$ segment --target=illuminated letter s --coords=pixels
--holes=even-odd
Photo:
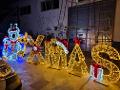
[[[118,81],[119,80],[119,76],[120,74],[119,69],[115,64],[110,61],[105,59],[100,56],[100,53],[105,53],[109,55],[110,59],[119,60],[120,60],[120,57],[118,52],[116,51],[118,50],[116,50],[112,47],[108,45],[104,44],[100,44],[96,45],[95,47],[93,47],[91,52],[92,58],[96,63],[104,67],[105,69],[106,67],[109,71],[109,74],[108,75],[104,75],[103,78],[104,81],[107,82],[114,83]]]

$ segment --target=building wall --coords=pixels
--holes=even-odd
[[[115,19],[114,28],[113,41],[118,42],[120,42],[120,0],[117,0],[116,4],[116,8]]]
[[[58,25],[58,21],[60,10],[60,6],[62,2],[62,0],[61,0],[60,0],[59,5],[59,9],[57,9],[41,12],[41,3],[39,2],[44,1],[46,0],[19,0],[19,3],[18,0],[15,4],[14,2],[14,7],[18,6],[20,7],[24,6],[31,5],[31,14],[27,15],[20,16],[20,23],[21,29],[25,30],[23,31],[33,32],[33,34],[46,34],[47,30],[49,31],[50,29],[50,32],[54,31],[54,27]],[[120,12],[119,14],[120,3],[120,0],[117,0],[117,4],[116,13],[117,13],[116,15],[114,28],[113,41],[120,41],[120,38],[118,34],[120,33],[118,33],[119,31],[120,25],[118,25],[120,21],[119,22],[120,18],[119,20],[120,16],[119,18],[120,14],[119,16]],[[68,24],[68,7],[75,6],[76,4],[77,3],[73,3],[78,0],[68,0],[66,11],[65,8],[65,1],[67,0],[63,0],[64,1],[62,9],[62,14],[60,20],[61,20],[60,22],[61,24],[64,14],[63,12],[65,11],[65,15],[65,17],[63,22],[63,26],[67,26]],[[78,4],[78,5],[82,5],[83,4],[92,2],[94,0],[86,0],[83,2]],[[72,4],[70,1],[74,1],[73,2]],[[99,0],[98,0],[96,1],[101,1]]]
[[[41,1],[46,1],[44,0],[20,0],[16,2],[16,4],[15,2],[13,6],[16,7],[21,7],[29,5],[31,5],[31,14],[27,15],[20,16],[20,25],[21,27],[24,31],[33,32],[33,34],[46,34],[47,31],[52,32],[54,32],[54,27],[58,25],[58,20],[60,12],[62,0],[59,0],[59,9],[57,9],[46,11],[41,12]],[[61,10],[60,21],[60,25],[65,26],[69,25],[68,24],[68,7],[73,6],[77,5],[75,4],[77,3],[74,3],[78,1],[76,0],[67,0],[68,2],[67,3],[66,5],[66,2],[67,1],[65,0],[63,0],[62,11]],[[90,0],[86,0],[84,3],[80,3],[82,4],[86,3]],[[66,6],[67,5],[66,9],[65,8],[65,4]],[[65,18],[64,15],[64,11],[65,13]],[[70,2],[73,1],[72,3]],[[64,16],[64,21],[63,19]]]
[[[46,34],[47,30],[50,31],[48,30],[53,31],[54,29],[54,27],[58,25],[58,21],[60,10],[60,5],[62,0],[60,0],[59,5],[59,9],[54,9],[46,11],[42,11],[41,13],[41,1],[46,1],[44,0],[19,0],[19,2],[14,3],[14,7],[19,6],[19,7],[23,7],[29,5],[31,6],[31,14],[27,15],[24,15],[20,16],[20,25],[23,30],[24,28],[24,31],[33,32],[33,34]],[[64,21],[63,24],[65,26],[67,26],[67,8],[66,8]],[[62,13],[60,20],[62,20],[61,18],[62,18],[64,10],[65,4],[65,0],[62,1],[64,1],[63,4]]]
[[[116,9],[115,18],[114,27],[113,40],[113,47],[114,47],[119,50],[120,50],[120,0],[116,0]]]

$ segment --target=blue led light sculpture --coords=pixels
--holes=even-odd
[[[10,28],[8,30],[8,37],[5,37],[3,40],[3,45],[4,45],[2,53],[3,57],[3,58],[11,60],[16,60],[19,52],[24,51],[22,50],[24,45],[21,45],[21,44],[18,39],[19,35],[20,36],[19,32],[20,34],[20,29],[18,27],[17,23],[13,24],[15,25],[11,24],[10,23]]]

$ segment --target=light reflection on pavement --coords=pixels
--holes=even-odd
[[[114,84],[109,86],[105,86],[101,84],[94,82],[91,80],[90,81],[88,76],[82,78],[75,76],[72,75],[67,73],[65,70],[59,70],[51,69],[44,66],[46,65],[39,65],[41,64],[36,65],[32,64],[29,64],[23,60],[24,61],[7,61],[14,69],[17,73],[21,79],[22,81],[23,86],[23,90],[120,90],[120,86],[119,88],[120,82],[116,83],[118,84]]]

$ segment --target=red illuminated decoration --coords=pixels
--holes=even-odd
[[[4,46],[5,50],[8,50],[8,43],[4,43]],[[6,35],[4,38],[8,38]]]
[[[36,54],[40,52],[40,46],[38,46],[34,45],[33,48],[34,53]]]
[[[17,41],[11,41],[13,40],[10,41],[12,46],[12,51],[14,51],[14,47],[15,47]]]
[[[90,76],[92,80],[103,83],[103,70],[100,65],[96,64],[98,63],[93,63],[95,64],[90,65]]]
[[[67,39],[63,39],[57,38],[58,41],[62,42],[65,46],[66,47],[68,48],[69,46]]]
[[[9,49],[8,48],[8,44],[3,45],[5,46],[5,50]]]
[[[94,63],[93,65],[94,69],[94,77],[97,78],[98,74],[98,68],[100,68],[100,65]]]
[[[74,39],[74,43],[80,45],[80,41],[78,37],[75,37]]]

